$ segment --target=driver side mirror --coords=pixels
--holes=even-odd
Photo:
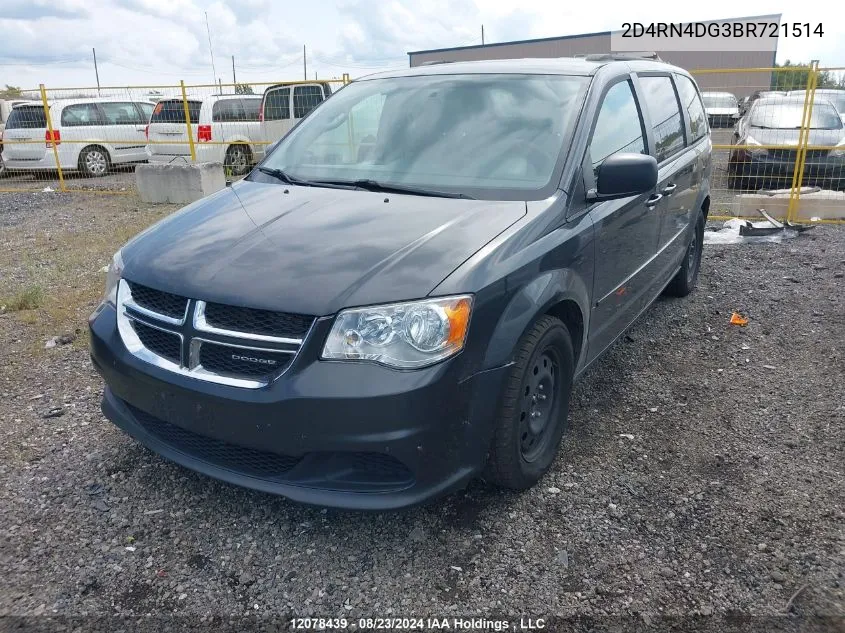
[[[636,153],[619,153],[606,158],[598,168],[596,178],[596,189],[590,190],[587,194],[587,202],[593,202],[617,199],[638,195],[654,190],[657,184],[658,171],[656,159],[652,156]]]

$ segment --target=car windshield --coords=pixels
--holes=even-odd
[[[724,94],[702,93],[702,99],[706,108],[737,108],[737,98],[730,94],[722,95]]]
[[[482,74],[478,75],[434,75],[364,80],[350,84],[327,100],[279,143],[262,165],[263,170],[279,170],[296,179],[313,181],[375,181],[381,184],[464,194],[487,199],[538,199],[548,196],[563,148],[567,147],[589,78],[580,76]]]
[[[803,103],[786,103],[774,101],[760,101],[753,110],[750,121],[751,127],[778,129],[799,129],[802,125],[804,110]],[[816,129],[838,129],[842,128],[842,122],[837,111],[830,103],[820,102],[814,104],[809,128]]]

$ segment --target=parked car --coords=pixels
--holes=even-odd
[[[733,127],[739,117],[739,104],[736,96],[728,92],[703,92],[701,95],[708,117],[711,127]]]
[[[766,91],[757,91],[744,99],[740,104],[740,111],[739,113],[740,117],[745,115],[756,100],[764,98],[776,98],[789,96],[787,91],[776,91],[768,90]]]
[[[265,141],[272,143],[282,138],[298,121],[304,117],[315,107],[330,96],[332,92],[330,84],[326,82],[279,84],[268,87],[265,91],[262,100],[260,115],[262,134]]]
[[[41,103],[23,104],[14,107],[7,121],[4,133],[4,164],[9,171],[22,170],[53,170],[57,168],[53,147],[54,142],[62,170],[79,170],[89,176],[104,176],[112,165],[146,161],[144,128],[153,108],[153,103],[106,98],[55,100],[48,104],[53,128],[52,138],[48,129],[44,109]]]
[[[4,171],[5,167],[2,158],[2,154],[4,145],[2,141],[6,122],[10,114],[13,107],[17,105],[32,103],[32,100],[22,99],[0,99],[0,174]]]
[[[845,89],[817,89],[815,92],[814,101],[821,99],[828,101],[833,104],[839,113],[844,124],[845,122]],[[789,97],[798,97],[804,99],[806,98],[806,90],[789,91]]]
[[[249,95],[215,95],[202,98],[188,98],[188,104],[192,130],[194,135],[196,162],[222,162],[231,175],[239,176],[248,172],[251,167],[263,157],[265,151],[259,118],[261,97]],[[150,162],[171,162],[175,160],[190,162],[190,146],[188,140],[184,103],[180,97],[160,100],[155,106],[148,128],[147,156]]]
[[[113,256],[103,302],[90,317],[91,360],[107,382],[102,407],[108,418],[145,445],[173,461],[223,480],[311,503],[351,508],[386,509],[418,503],[462,486],[478,474],[505,488],[524,489],[536,483],[551,466],[566,428],[571,386],[662,292],[681,297],[692,291],[698,278],[705,221],[710,204],[711,147],[704,106],[688,72],[661,62],[632,60],[539,59],[458,63],[377,74],[351,83],[313,111],[245,179],[174,214],[133,239]]]
[[[789,97],[763,98],[756,101],[747,115],[739,121],[733,135],[733,144],[741,147],[731,152],[728,164],[728,186],[735,189],[757,189],[762,188],[785,189],[791,186],[797,159],[797,150],[804,112],[804,97]],[[816,184],[830,188],[841,188],[845,182],[845,128],[837,110],[829,101],[817,97],[812,112],[808,142],[809,146],[835,146],[835,149],[808,149],[804,167],[803,184]]]

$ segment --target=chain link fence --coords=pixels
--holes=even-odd
[[[171,85],[86,88],[41,88],[24,92],[6,110],[6,125],[0,145],[3,169],[0,191],[40,190],[134,192],[134,166],[141,162],[221,162],[231,180],[245,175],[264,155],[267,147],[281,138],[298,120],[350,80],[347,74],[343,79],[236,84]],[[711,128],[713,167],[711,217],[757,217],[759,207],[778,219],[836,221],[845,214],[845,89],[825,87],[845,68],[821,68],[814,62],[811,66],[698,70],[691,72],[700,85]]]

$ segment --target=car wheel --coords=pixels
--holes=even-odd
[[[227,150],[224,161],[224,166],[230,175],[237,176],[242,176],[248,172],[251,164],[251,156],[249,150],[243,145],[233,145]]]
[[[704,216],[699,214],[692,236],[687,248],[681,268],[667,286],[664,293],[670,296],[683,297],[691,293],[696,284],[700,268],[705,222]]]
[[[83,149],[80,154],[79,161],[79,168],[86,176],[93,177],[100,177],[106,175],[110,168],[110,158],[108,153],[104,148],[97,146],[90,146]]]
[[[484,476],[490,482],[506,488],[520,490],[528,488],[537,482],[551,467],[567,424],[574,363],[574,356],[571,336],[565,325],[557,318],[546,316],[539,320],[519,342],[496,419],[493,438]]]

